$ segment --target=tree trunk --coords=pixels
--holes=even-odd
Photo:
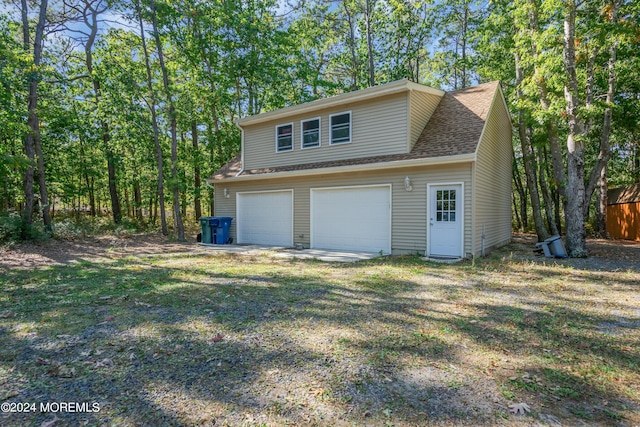
[[[106,10],[106,7],[100,10],[95,9],[92,2],[85,0],[85,6],[83,18],[90,31],[85,44],[85,58],[87,70],[91,79],[94,91],[96,110],[98,110],[101,96],[101,86],[93,71],[93,65],[92,50],[98,31],[99,24],[98,15]],[[111,139],[108,123],[101,117],[99,118],[103,144],[107,160],[108,182],[113,219],[115,223],[119,223],[122,217],[120,203],[117,188],[117,180],[115,164],[115,156],[110,144]]]
[[[51,222],[46,185],[46,178],[42,147],[40,137],[40,125],[37,113],[38,103],[38,70],[41,60],[43,45],[43,36],[48,4],[48,0],[41,0],[38,20],[33,43],[33,63],[34,69],[28,76],[29,95],[28,100],[28,116],[27,123],[30,131],[25,135],[24,148],[29,164],[25,173],[24,185],[25,199],[25,210],[23,217],[27,226],[32,225],[35,202],[33,186],[34,176],[34,167],[37,166],[40,191],[40,199],[44,225],[47,231],[51,231]],[[26,0],[21,1],[21,13],[23,28],[23,44],[25,51],[29,51],[30,45],[30,37],[28,17],[28,6]]]
[[[566,175],[557,125],[553,119],[547,119],[545,126],[551,153],[553,175],[556,187],[561,195],[565,196],[566,179]],[[535,82],[540,104],[544,111],[549,111],[551,104],[548,94],[548,90],[545,77],[538,67],[539,55],[539,50],[533,37],[532,42],[531,54],[534,59],[534,64]],[[538,2],[534,0],[530,0],[530,26],[531,30],[537,33],[540,31],[538,15]]]
[[[462,59],[461,82],[461,88],[465,88],[467,86],[466,63],[467,37],[469,14],[469,6],[465,0],[463,4],[464,11],[463,12],[461,34],[461,49]]]
[[[122,217],[120,204],[117,189],[116,179],[115,161],[113,152],[109,147],[110,136],[107,123],[103,123],[103,142],[105,146],[108,170],[109,188],[113,219],[115,223],[119,223]]]
[[[124,186],[124,203],[127,217],[132,217],[132,213],[131,209],[132,207],[129,201],[129,197],[128,186]]]
[[[40,192],[40,197],[42,214],[45,231],[52,232],[49,200],[46,184],[46,180],[43,151],[41,143],[40,132],[38,131],[34,136],[34,142],[35,152],[37,159],[38,177]],[[38,125],[39,127],[39,120]]]
[[[93,218],[95,215],[95,200],[93,190],[91,187],[91,184],[90,179],[87,173],[85,171],[84,176],[85,184],[86,186],[89,199],[89,204],[90,214]]]
[[[140,183],[136,174],[136,178],[133,183],[134,187],[134,197],[135,207],[134,205],[135,212],[135,216],[138,222],[141,223],[143,222],[142,207],[142,198],[141,194]]]
[[[366,17],[365,15],[366,23],[367,49],[368,56],[369,70],[369,86],[372,87],[375,85],[375,72],[374,67],[373,48],[372,43],[371,20],[372,9],[371,0],[366,0]]]
[[[352,79],[352,90],[354,91],[358,89],[357,79],[358,73],[358,65],[356,48],[355,33],[355,27],[354,18],[349,10],[347,6],[347,0],[343,0],[343,6],[349,27],[349,38],[348,43],[350,50],[351,55]]]
[[[515,153],[512,153],[513,159],[513,166],[512,171],[513,179],[519,198],[519,203],[521,222],[522,224],[521,231],[525,232],[528,228],[527,200],[527,196],[526,191],[522,184],[519,168],[515,157]]]
[[[516,228],[521,231],[523,231],[522,224],[520,217],[518,206],[516,200],[515,194],[516,193],[512,192],[512,197],[513,211],[515,216],[516,222]]]
[[[586,234],[584,216],[585,208],[584,157],[583,124],[578,114],[579,100],[575,61],[575,19],[576,9],[575,0],[568,0],[566,6],[564,25],[564,41],[563,58],[567,79],[564,90],[565,95],[567,120],[569,131],[567,139],[567,168],[568,172],[567,191],[566,226],[567,234],[566,239],[568,255],[572,257],[587,257],[586,242]]]
[[[549,235],[542,218],[540,200],[536,175],[535,158],[529,137],[527,134],[524,111],[519,108],[518,115],[518,128],[523,156],[523,161],[527,183],[531,200],[531,204],[533,212],[534,225],[539,241],[547,239]],[[523,96],[520,86],[523,78],[523,72],[520,66],[521,61],[518,53],[515,54],[517,95],[520,100]]]
[[[196,221],[202,216],[201,205],[201,188],[200,165],[200,153],[198,143],[198,131],[197,124],[194,120],[192,123],[192,142],[194,153],[194,208]]]
[[[156,159],[158,172],[157,185],[158,202],[160,213],[162,234],[166,236],[168,232],[166,221],[166,217],[164,197],[163,170],[163,155],[159,137],[159,131],[156,110],[156,104],[155,93],[153,85],[150,62],[148,50],[146,44],[145,31],[139,2],[137,0],[135,4],[136,11],[139,21],[141,41],[143,49],[147,79],[147,83],[150,99],[149,108],[151,113],[155,150],[156,148]],[[158,212],[154,212],[152,216],[152,223],[155,224]]]
[[[543,197],[546,217],[548,228],[553,236],[559,234],[556,224],[553,211],[553,202],[549,188],[547,184],[545,167],[544,166],[545,162],[541,152],[543,150],[540,148],[537,153],[538,157],[538,177],[540,185],[540,189]]]
[[[170,129],[171,137],[171,172],[173,196],[173,212],[174,226],[178,234],[178,241],[185,241],[184,229],[180,206],[180,199],[177,168],[177,125],[176,112],[167,71],[164,61],[163,49],[157,24],[156,7],[155,0],[151,0],[150,3],[153,31],[158,55],[158,58],[163,77],[163,84],[169,108]]]
[[[557,231],[556,234],[558,235],[562,235],[562,224],[561,220],[560,199],[560,194],[558,189],[554,187],[550,187],[550,191],[553,204],[554,217],[555,227]],[[547,166],[546,171],[546,175],[549,177],[554,177],[553,166],[549,167],[550,164],[549,159],[549,154],[546,148],[543,145],[544,162]]]
[[[601,173],[596,190],[597,200],[596,198],[595,219],[595,232],[598,237],[608,239],[608,234],[606,226],[607,202],[608,202],[607,195],[607,166],[601,169]]]
[[[25,171],[23,186],[25,195],[25,204],[23,214],[23,219],[26,227],[30,227],[33,221],[34,201],[34,192],[33,188],[35,161],[35,153],[33,139],[33,129],[37,129],[37,119],[35,116],[35,108],[37,105],[37,94],[35,90],[37,87],[37,81],[33,91],[31,82],[36,76],[30,76],[28,106],[29,115],[27,120],[30,131],[25,135],[24,142],[24,148],[25,154],[29,163]],[[28,17],[28,9],[27,0],[22,0],[21,5],[21,9],[23,32],[23,48],[25,52],[29,52],[30,48],[30,37]],[[26,229],[23,232],[23,238],[27,238]]]
[[[590,175],[588,183],[585,192],[585,219],[588,215],[588,210],[589,202],[595,189],[598,188],[598,199],[596,203],[596,233],[600,236],[605,237],[607,233],[606,228],[607,176],[607,167],[610,157],[610,139],[612,115],[612,108],[614,101],[616,80],[615,65],[617,54],[617,41],[614,41],[609,49],[608,72],[608,87],[606,101],[607,105],[604,112],[603,125],[600,140],[600,146],[598,158]],[[611,15],[612,22],[617,22],[617,3],[614,0]]]

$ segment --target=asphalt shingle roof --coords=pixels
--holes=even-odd
[[[426,158],[442,157],[475,153],[490,107],[500,83],[495,81],[476,86],[445,93],[429,121],[409,153],[367,157],[283,166],[242,171],[240,153],[232,159],[214,174],[211,178],[217,180],[238,176],[265,174],[283,172],[378,163],[385,162]]]

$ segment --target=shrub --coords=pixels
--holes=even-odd
[[[57,238],[67,240],[72,240],[76,238],[82,237],[86,235],[86,233],[83,227],[69,218],[65,218],[59,221],[55,221],[52,225],[53,231],[53,235]]]
[[[43,240],[51,236],[45,231],[41,218],[34,218],[34,222],[30,225],[26,224],[21,216],[15,211],[11,211],[0,214],[0,243],[14,243],[23,240]]]
[[[0,215],[0,242],[4,243],[8,243],[15,242],[21,239],[23,232],[23,220],[20,215],[16,212],[7,212]]]

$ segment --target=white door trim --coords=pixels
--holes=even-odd
[[[389,244],[386,249],[386,253],[391,254],[392,240],[393,236],[392,229],[392,213],[393,199],[392,184],[380,184],[358,185],[342,186],[320,187],[316,187],[310,188],[310,247],[314,249],[314,231],[313,227],[314,221],[313,214],[314,216],[314,191],[351,189],[366,188],[379,187],[385,187],[389,189],[389,222],[388,226],[389,232]]]
[[[459,205],[462,219],[461,224],[461,246],[460,244],[461,250],[460,257],[464,259],[465,253],[464,245],[465,233],[465,224],[466,218],[464,201],[465,197],[464,186],[464,182],[460,181],[461,182],[435,182],[427,184],[426,202],[426,225],[427,235],[426,244],[427,242],[426,253],[427,257],[431,255],[431,230],[430,225],[431,203],[431,187],[438,186],[446,186],[461,185],[461,196]]]
[[[240,216],[239,207],[240,209],[239,199],[241,195],[255,194],[268,193],[282,193],[289,192],[291,195],[292,208],[291,209],[291,241],[289,246],[293,248],[294,232],[294,225],[295,219],[294,215],[295,211],[294,189],[279,189],[277,190],[248,191],[236,192],[236,239],[240,244],[239,240],[240,232],[242,226],[241,221],[237,220],[242,216]]]

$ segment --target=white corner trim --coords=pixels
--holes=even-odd
[[[245,133],[243,128],[236,122],[236,126],[240,129],[241,133],[241,152],[240,150],[241,156],[241,169],[236,175],[236,177],[242,174],[243,171],[245,170],[244,165],[244,161],[245,155],[244,157],[245,143]]]
[[[411,134],[413,122],[413,113],[412,109],[413,107],[412,98],[412,94],[413,90],[411,90],[407,96],[406,99],[407,122],[406,131],[406,146],[407,152],[410,152],[412,147],[412,136]]]
[[[513,126],[508,106],[505,99],[499,81],[495,92],[490,105],[480,137],[476,146],[475,155],[477,156],[479,149],[483,139],[484,135],[489,123],[494,107],[497,98],[499,97],[505,109],[507,115],[510,128],[512,131]]]
[[[512,129],[513,127],[512,119],[511,115],[510,110],[506,101],[506,99],[502,90],[501,87],[500,81],[498,81],[498,88],[501,95],[502,102],[504,106],[507,115],[509,119],[509,123],[511,127]]]

